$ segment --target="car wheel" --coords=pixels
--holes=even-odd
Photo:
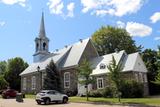
[[[68,102],[68,98],[66,97],[63,98],[63,103],[67,103]]]
[[[50,99],[48,98],[45,99],[45,104],[48,105],[50,104]]]
[[[40,105],[42,103],[39,101],[37,101],[37,104]]]

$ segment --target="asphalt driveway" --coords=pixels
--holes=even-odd
[[[111,105],[97,104],[93,104],[79,103],[70,103],[70,102],[67,104],[57,104],[43,105],[37,105],[37,104],[34,99],[24,99],[24,102],[22,103],[16,102],[16,100],[14,99],[0,99],[0,107],[46,107],[44,106],[49,107],[123,107],[121,106],[115,106]]]

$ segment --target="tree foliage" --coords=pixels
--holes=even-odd
[[[7,62],[5,61],[1,61],[0,64],[0,75],[3,75],[7,70]]]
[[[155,81],[156,75],[157,77],[159,70],[160,72],[160,60],[159,62],[160,58],[160,54],[158,53],[160,53],[160,49],[159,47],[158,51],[157,51],[150,49],[146,49],[141,53],[142,57],[143,60],[147,68],[148,72],[147,74],[149,86],[149,93],[152,94],[156,94],[160,93],[160,86],[159,86],[156,84],[152,82]]]
[[[96,48],[99,54],[102,55],[111,53],[115,52],[115,49],[121,50],[125,50],[127,53],[131,53],[135,52],[140,51],[142,47],[141,46],[137,47],[136,47],[134,39],[133,41],[131,37],[129,34],[125,29],[119,28],[108,26],[103,26],[92,35],[92,40],[95,45]]]
[[[79,72],[78,73],[79,83],[85,85],[86,87],[86,92],[87,102],[89,100],[88,97],[88,86],[89,84],[94,82],[94,81],[90,76],[90,75],[92,72],[91,64],[85,59],[84,59],[80,65],[78,69]]]
[[[16,90],[20,91],[21,78],[20,78],[19,74],[23,71],[28,67],[28,64],[25,62],[24,61],[22,58],[16,57],[17,58],[13,58],[8,60],[8,64],[7,71],[5,73],[5,78],[8,83],[9,83],[9,87]]]
[[[43,89],[48,90],[54,90],[61,91],[61,78],[60,73],[55,64],[53,60],[50,60],[52,61],[48,64],[50,65],[47,65],[46,70],[46,76],[44,78],[44,82]]]
[[[120,103],[121,92],[120,92],[122,81],[121,70],[122,72],[122,67],[121,63],[119,63],[117,64],[115,59],[113,55],[112,57],[112,61],[111,62],[107,67],[110,72],[109,73],[110,80],[112,81],[115,86],[116,87],[119,100]]]
[[[3,75],[0,75],[0,90],[2,90],[8,87],[8,82],[4,79]]]

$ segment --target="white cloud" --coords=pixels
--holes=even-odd
[[[157,23],[155,22],[160,21],[160,12],[155,12],[150,18],[150,19],[152,23]]]
[[[145,0],[81,0],[81,3],[83,6],[82,12],[85,13],[86,13],[90,11],[91,11],[92,15],[93,13],[96,14],[98,16],[104,16],[108,14],[110,15],[119,16],[119,17],[123,16],[127,14],[135,13],[140,9],[143,4]]]
[[[49,7],[49,9],[51,13],[59,15],[59,14],[63,14],[62,10],[64,6],[62,1],[60,0],[49,0],[47,4]]]
[[[68,3],[66,7],[67,11],[67,13],[64,13],[64,4],[62,0],[49,0],[47,4],[47,5],[49,8],[51,14],[59,15],[63,17],[65,19],[68,17],[74,17],[74,14],[73,11],[74,13],[75,3],[73,2]]]
[[[125,28],[125,23],[121,21],[117,21],[116,23],[119,28]]]
[[[150,35],[152,32],[152,28],[146,25],[140,23],[132,22],[127,22],[126,29],[131,35],[132,36],[137,36],[144,37]]]
[[[26,5],[26,0],[0,0],[0,2],[1,2],[5,4],[10,5],[18,4],[22,6],[23,7],[27,6]]]
[[[154,40],[160,40],[160,37],[155,37]]]
[[[72,2],[68,4],[67,7],[68,12],[67,16],[70,17],[74,17],[73,11],[75,7],[75,4]]]
[[[2,27],[7,23],[5,21],[0,21],[0,27]]]

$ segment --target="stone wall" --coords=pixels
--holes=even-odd
[[[76,96],[77,92],[78,81],[78,77],[77,70],[74,68],[70,69],[62,70],[61,72],[62,80],[61,78],[62,82],[61,81],[62,85],[62,88],[64,92],[64,93],[68,93],[75,94]],[[65,72],[69,72],[70,74],[70,87],[69,88],[65,88],[64,85],[64,74]]]
[[[128,80],[135,80],[135,81],[143,83],[144,89],[144,96],[150,95],[149,94],[148,89],[148,85],[147,74],[142,72],[135,72],[129,71],[131,72],[124,72],[123,75],[123,79]],[[107,80],[107,74],[102,74],[104,75],[97,75],[92,77],[96,80],[96,82],[92,85],[92,89],[95,90],[97,89],[97,82],[97,78],[103,78],[104,87],[106,87],[110,86],[111,82],[110,82],[108,78]]]

